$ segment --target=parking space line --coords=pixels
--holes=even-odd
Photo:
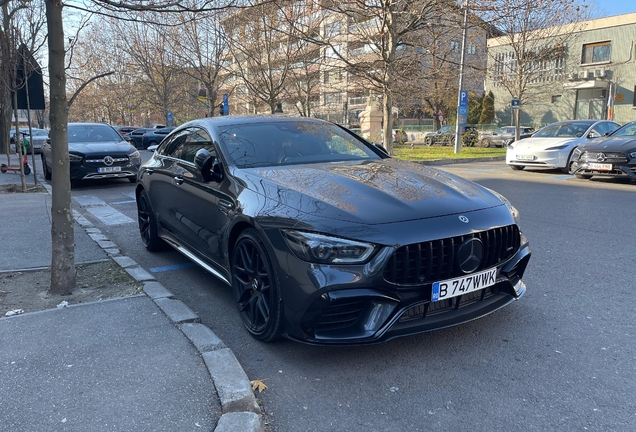
[[[135,221],[112,207],[97,197],[86,195],[73,197],[76,202],[92,215],[106,225],[118,225],[130,223],[134,223]]]

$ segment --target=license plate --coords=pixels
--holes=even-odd
[[[102,167],[98,168],[98,173],[104,173],[119,172],[121,171],[121,167],[117,166],[112,166],[114,167]]]
[[[516,155],[516,159],[519,160],[534,160],[534,156],[532,155]]]
[[[496,282],[496,277],[497,269],[493,268],[484,271],[453,279],[433,283],[432,290],[432,301],[437,301],[454,297],[494,285]]]
[[[587,165],[587,169],[591,170],[610,171],[613,169],[613,165],[611,164],[592,163],[588,163]]]

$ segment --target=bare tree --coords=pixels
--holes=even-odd
[[[579,23],[589,17],[584,3],[576,0],[485,0],[475,6],[481,13],[485,21],[502,31],[503,35],[489,42],[490,78],[494,85],[503,89],[513,98],[519,98],[521,105],[534,102],[538,96],[545,93],[546,86],[560,83],[565,72],[567,53],[567,42],[573,38],[575,33],[580,27]],[[519,139],[519,126],[520,110],[516,110],[516,139]]]

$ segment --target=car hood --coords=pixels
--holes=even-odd
[[[621,136],[619,137],[609,137],[591,141],[580,147],[581,151],[589,151],[598,152],[609,151],[628,152],[636,149],[636,136]]]
[[[584,140],[584,138],[570,137],[556,137],[552,138],[535,137],[530,137],[517,142],[514,147],[516,149],[530,149],[532,150],[545,149],[549,147],[559,146],[565,144],[576,145]]]
[[[117,141],[107,142],[101,141],[99,142],[91,142],[69,143],[69,151],[86,155],[97,153],[131,153],[136,149],[126,141]]]
[[[305,214],[357,223],[378,224],[421,219],[469,212],[502,205],[502,201],[486,189],[465,179],[417,164],[390,159],[354,163],[332,163],[245,170],[244,179],[248,188],[277,202]]]

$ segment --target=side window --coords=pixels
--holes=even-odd
[[[194,164],[194,160],[197,152],[201,149],[205,149],[210,152],[214,156],[216,156],[216,151],[211,138],[205,130],[198,128],[190,128],[188,131],[188,139],[187,139],[180,158],[187,162]]]
[[[162,143],[161,147],[159,148],[158,153],[164,156],[176,158],[181,158],[182,150],[188,136],[187,130],[184,130],[167,138],[166,137],[166,141]]]

